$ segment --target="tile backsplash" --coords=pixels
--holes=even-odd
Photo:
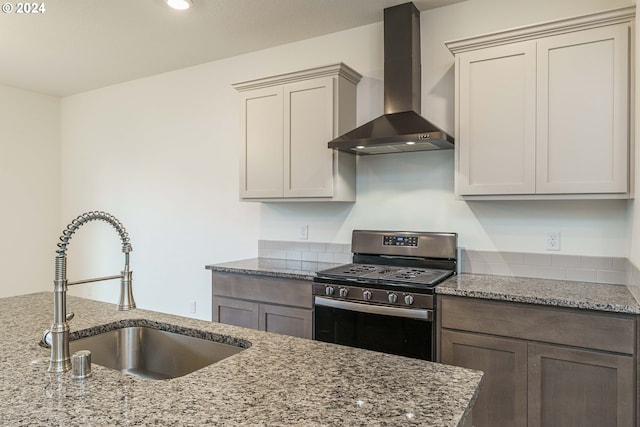
[[[258,257],[303,261],[338,263],[346,264],[352,262],[352,255],[350,251],[350,244],[311,242],[258,240]]]
[[[461,249],[459,258],[460,272],[469,273],[551,279],[625,285],[629,283],[629,278],[631,274],[631,264],[627,258],[617,257],[602,257],[514,252],[493,252]]]

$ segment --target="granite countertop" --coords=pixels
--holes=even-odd
[[[436,287],[436,294],[450,295],[535,304],[632,314],[640,314],[640,305],[626,286],[581,282],[517,277],[471,274],[461,274],[451,278]]]
[[[52,293],[48,292],[0,299],[0,316],[5,326],[0,330],[1,358],[0,420],[2,425],[22,426],[177,425],[250,425],[255,426],[312,425],[389,425],[458,426],[462,424],[476,397],[482,374],[476,371],[347,347],[137,309],[126,312],[115,311],[115,305],[68,296],[67,308],[76,315],[70,323],[72,334],[85,335],[99,325],[143,319],[172,326],[168,329],[191,328],[207,332],[221,340],[236,339],[249,341],[252,345],[240,353],[185,376],[169,380],[153,381],[133,377],[93,364],[91,377],[83,381],[71,380],[70,372],[54,375],[46,370],[50,351],[37,344],[44,329],[50,326],[52,315]]]
[[[472,274],[460,274],[447,280],[436,287],[437,294],[479,298],[553,306],[632,314],[640,314],[640,305],[626,286],[583,282],[504,276]],[[289,278],[305,280],[313,280],[316,271],[335,267],[342,264],[312,262],[265,258],[255,258],[210,265],[205,268],[215,271]]]
[[[337,263],[326,263],[309,261],[289,260],[270,258],[253,258],[243,260],[207,265],[206,269],[214,271],[267,276],[307,280],[313,280],[317,271],[336,267],[343,264]]]

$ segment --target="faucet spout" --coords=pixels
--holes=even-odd
[[[68,286],[76,284],[117,278],[121,278],[121,294],[117,310],[130,310],[136,308],[132,290],[132,273],[129,267],[129,254],[132,250],[128,233],[122,224],[111,214],[100,211],[92,211],[81,215],[76,218],[66,227],[61,236],[55,260],[54,296],[53,307],[53,322],[50,329],[51,339],[51,356],[48,371],[57,373],[68,371],[71,367],[69,352],[69,327],[66,306],[66,298]],[[72,283],[67,282],[66,265],[67,260],[66,253],[67,246],[74,233],[83,225],[94,220],[102,220],[112,225],[120,236],[122,243],[122,251],[125,255],[125,265],[120,275],[93,279],[89,279]]]

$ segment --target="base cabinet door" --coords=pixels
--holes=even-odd
[[[528,352],[529,382],[529,427],[563,426],[591,427],[611,426],[622,427],[633,426],[635,377],[633,357],[540,344],[529,344]]]
[[[441,337],[441,362],[447,364],[478,370],[484,372],[483,384],[479,395],[473,409],[473,424],[477,427],[510,427],[527,426],[527,343],[522,341],[470,333],[442,330]]]
[[[229,298],[213,296],[213,321],[247,328],[258,329],[259,325],[259,304],[257,303]]]
[[[260,322],[259,329],[264,331],[271,332],[304,338],[312,339],[312,310],[306,309],[280,306],[265,304],[260,304],[259,310],[260,316]]]

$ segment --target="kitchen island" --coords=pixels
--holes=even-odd
[[[42,331],[50,326],[52,314],[52,293],[47,292],[0,299],[0,312],[5,326],[0,332],[2,368],[0,424],[13,426],[158,425],[298,425],[394,425],[453,426],[466,425],[483,375],[477,371],[226,325],[137,309],[129,312],[116,312],[115,305],[68,296],[67,309],[76,315],[70,324],[72,335],[86,335],[98,330],[97,326],[133,319],[145,319],[171,326],[173,330],[189,328],[205,331],[223,340],[236,339],[251,342],[250,347],[240,353],[185,376],[169,380],[152,381],[133,377],[93,364],[91,377],[83,381],[72,380],[70,373],[54,374],[46,372],[49,350],[37,345]]]

